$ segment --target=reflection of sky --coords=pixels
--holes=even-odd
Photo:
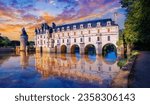
[[[81,58],[81,54],[78,52],[76,52],[75,55],[78,60]]]
[[[90,60],[94,62],[95,60],[96,62],[96,55],[94,54],[89,54],[88,57]]]
[[[113,62],[112,63],[116,61],[117,57],[115,52],[109,52],[111,53],[106,54],[105,58],[104,56],[105,61],[109,62]]]
[[[88,55],[88,59],[91,61],[97,61],[94,65],[94,63],[91,64],[84,59],[86,58],[82,58],[82,61],[86,63],[82,64],[83,63],[76,63],[78,64],[76,70],[74,69],[76,68],[69,69],[71,70],[75,73],[74,71],[79,71],[81,72],[80,73],[84,72],[88,74],[89,76],[87,77],[92,77],[93,75],[93,74],[90,75],[91,72],[95,72],[94,73],[94,76],[98,75],[97,77],[101,79],[101,78],[105,78],[105,79],[102,84],[100,84],[96,81],[91,82],[88,80],[82,80],[74,79],[70,77],[68,78],[65,76],[57,75],[53,75],[53,71],[48,77],[44,78],[42,73],[40,75],[40,72],[36,70],[35,69],[35,59],[33,55],[30,55],[29,60],[22,60],[27,57],[25,57],[15,56],[11,57],[7,60],[5,60],[0,68],[0,87],[46,87],[44,88],[49,87],[55,88],[54,87],[60,88],[61,87],[69,88],[74,87],[79,88],[102,87],[109,87],[109,84],[107,84],[111,81],[112,77],[107,76],[116,72],[109,72],[109,74],[106,74],[108,73],[104,71],[106,70],[97,72],[95,69],[101,61],[101,59],[97,59],[95,58],[99,56],[93,55]],[[53,62],[52,60],[49,60],[49,57],[44,55],[41,57],[39,53],[40,58],[39,56],[38,60],[41,62],[38,62],[36,59],[36,63],[39,63],[42,65],[42,72],[47,72],[52,69],[49,68],[54,65],[47,66]],[[67,59],[63,60],[65,62],[60,62],[60,58],[58,56],[57,61],[59,63],[64,63],[64,64],[68,61],[66,60],[70,61],[67,63],[71,64],[71,67],[74,67],[74,64],[70,62],[71,56],[65,55],[68,56]],[[21,68],[20,61],[24,61],[24,63],[28,63],[27,67],[23,69]],[[77,62],[80,62],[81,58],[82,55],[78,54],[76,54],[76,56],[78,60]],[[107,57],[110,58],[115,58],[111,56],[114,54],[113,53],[112,53]],[[85,66],[86,69],[80,70],[81,69],[80,65],[81,66]],[[62,72],[61,68],[57,71],[61,71]],[[88,66],[92,68],[89,70]],[[58,67],[58,65],[56,62],[56,66]],[[63,66],[64,65],[60,66],[63,67]],[[95,66],[94,67],[94,68],[91,67]]]

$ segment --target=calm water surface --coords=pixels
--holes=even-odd
[[[120,70],[117,64],[115,53],[110,53],[104,58],[101,56],[91,55],[69,54],[51,54],[45,53],[41,54],[39,53],[33,54],[29,54],[22,52],[18,54],[0,54],[0,87],[17,88],[19,87],[24,88],[96,88],[100,88],[111,87],[111,82],[119,72]]]

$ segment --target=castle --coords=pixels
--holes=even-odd
[[[92,49],[94,49],[96,54],[102,54],[103,47],[104,47],[109,44],[110,44],[117,48],[116,42],[118,41],[119,32],[119,28],[117,24],[111,19],[93,19],[95,20],[84,21],[75,23],[60,25],[56,25],[54,22],[50,27],[47,23],[43,23],[40,28],[35,29],[35,43],[36,51],[39,52],[61,53],[74,53],[78,50],[80,54],[85,54]]]

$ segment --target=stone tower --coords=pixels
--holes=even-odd
[[[22,31],[22,33],[20,37],[20,51],[27,51],[26,46],[27,48],[28,36],[26,32],[25,28],[23,28]]]

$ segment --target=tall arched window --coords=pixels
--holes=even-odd
[[[100,41],[100,37],[97,37],[97,41]]]
[[[74,39],[74,42],[76,42],[76,39]]]
[[[80,38],[80,42],[82,42],[82,38]]]
[[[76,35],[76,32],[74,32],[74,35]]]
[[[108,32],[110,32],[110,28],[108,28]]]
[[[110,36],[107,37],[108,41],[110,41]]]
[[[89,29],[88,33],[90,34],[91,32]]]
[[[100,33],[100,29],[98,29],[98,33]]]
[[[89,42],[91,42],[91,37],[89,37]]]

